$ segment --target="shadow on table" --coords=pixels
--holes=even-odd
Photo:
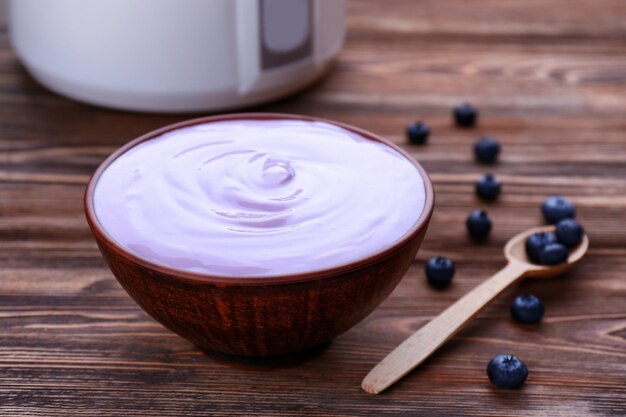
[[[250,357],[230,355],[213,351],[199,347],[206,355],[218,362],[239,369],[265,371],[295,367],[300,365],[319,356],[330,346],[331,341],[322,345],[303,351],[291,354],[277,356],[259,357]]]

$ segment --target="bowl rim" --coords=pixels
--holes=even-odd
[[[111,251],[131,262],[178,280],[199,284],[213,284],[225,286],[268,285],[286,284],[320,280],[360,269],[378,262],[399,250],[409,243],[426,229],[434,209],[434,191],[432,182],[426,171],[409,153],[390,141],[368,131],[351,125],[322,118],[295,114],[252,112],[248,113],[232,113],[194,118],[171,124],[144,134],[128,142],[116,150],[100,164],[89,180],[84,195],[84,210],[87,221],[98,244],[105,246]],[[425,199],[422,211],[412,227],[391,244],[374,253],[337,266],[291,274],[280,274],[257,276],[239,276],[212,274],[184,270],[163,265],[138,255],[123,246],[107,233],[95,214],[94,194],[97,183],[102,174],[113,161],[136,145],[174,130],[200,124],[234,120],[277,120],[279,119],[325,122],[357,134],[367,139],[385,144],[401,154],[416,167],[424,182]]]

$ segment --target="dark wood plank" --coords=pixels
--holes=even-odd
[[[308,91],[257,110],[305,113],[354,124],[383,135],[402,145],[427,167],[436,185],[437,207],[428,235],[416,262],[397,289],[370,317],[321,351],[275,360],[238,360],[204,352],[158,325],[130,300],[103,263],[82,214],[81,199],[85,183],[99,162],[117,147],[141,133],[190,116],[123,113],[86,106],[55,95],[40,87],[25,73],[10,50],[5,30],[0,33],[0,416],[27,416],[334,415],[464,415],[497,416],[508,415],[585,416],[626,415],[626,80],[626,3],[620,0],[583,1],[529,0],[371,1],[349,1],[348,39],[331,75]],[[516,232],[541,223],[538,207],[546,195],[561,193],[575,201],[592,243],[588,258],[572,272],[556,280],[526,281],[507,292],[422,367],[380,397],[361,392],[359,382],[374,364],[403,339],[503,265],[502,244]],[[474,197],[472,183],[486,169],[473,163],[469,149],[477,136],[487,134],[499,138],[504,146],[501,163],[491,169],[504,181],[504,194],[497,204],[484,205]],[[486,379],[485,367],[492,354],[511,352],[526,360],[531,372],[524,389],[513,392],[495,390]],[[507,311],[513,296],[530,291],[545,300],[546,318],[538,327],[513,324]],[[436,254],[449,255],[458,265],[454,285],[444,293],[428,288],[422,271],[424,260]],[[484,245],[474,245],[465,237],[463,220],[473,207],[487,207],[495,221],[493,237]],[[465,99],[481,108],[480,126],[462,132],[451,125],[450,108]],[[434,128],[431,143],[423,148],[404,145],[403,128],[412,119],[424,119]]]

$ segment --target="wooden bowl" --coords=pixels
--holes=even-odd
[[[93,175],[86,189],[84,204],[87,220],[105,260],[121,285],[144,310],[164,326],[185,338],[205,348],[229,354],[252,356],[264,356],[291,353],[324,344],[354,326],[376,308],[391,292],[399,282],[413,261],[424,236],[433,210],[434,198],[432,184],[423,168],[401,149],[389,142],[371,133],[348,125],[306,116],[278,114],[250,113],[214,116],[185,121],[151,132],[132,141],[119,149],[103,162]],[[138,256],[114,241],[107,233],[96,217],[94,207],[94,190],[100,176],[115,159],[135,145],[172,130],[197,124],[234,119],[288,119],[312,121],[321,120],[354,132],[368,139],[384,143],[407,157],[421,174],[425,184],[425,202],[423,211],[411,229],[395,244],[377,253],[334,268],[297,274],[260,277],[219,276],[179,270],[157,264]]]

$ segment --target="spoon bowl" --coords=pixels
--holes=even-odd
[[[541,265],[533,263],[528,257],[525,250],[525,241],[532,235],[539,232],[549,232],[553,233],[555,230],[555,226],[541,226],[543,227],[532,228],[520,233],[516,235],[508,241],[504,249],[505,256],[510,263],[517,263],[522,265],[526,270],[524,277],[541,278],[550,278],[562,274],[568,270],[579,261],[580,261],[587,251],[589,246],[589,241],[586,234],[583,235],[583,239],[579,245],[571,249],[567,261],[561,264],[550,266]]]

